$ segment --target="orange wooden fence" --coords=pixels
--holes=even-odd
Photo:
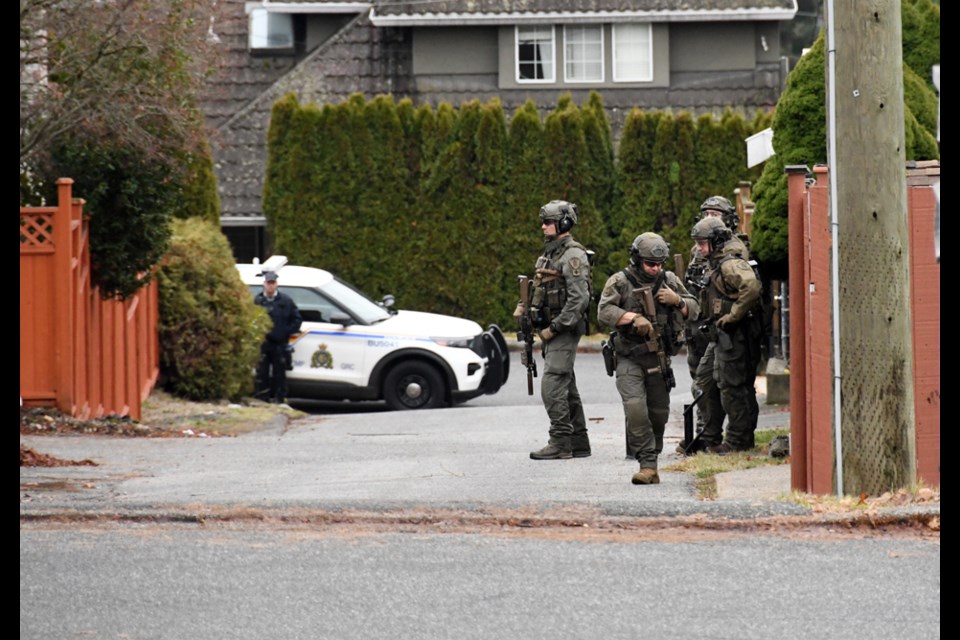
[[[816,182],[805,185],[806,167],[789,167],[789,216],[791,316],[790,362],[791,370],[791,487],[796,490],[825,494],[835,492],[833,420],[832,338],[830,274],[831,240],[826,166],[814,168]],[[908,223],[910,231],[910,305],[913,329],[913,364],[917,479],[933,486],[940,486],[940,266],[933,251],[935,200],[930,181],[939,178],[939,163],[908,171],[907,191]]]
[[[58,205],[50,207],[21,207],[20,212],[20,396],[25,406],[52,406],[77,417],[95,417],[114,414],[140,419],[142,402],[152,390],[158,375],[158,297],[155,281],[127,300],[103,300],[90,280],[89,225],[83,214],[83,201],[72,197],[72,179],[59,179],[58,184]]]

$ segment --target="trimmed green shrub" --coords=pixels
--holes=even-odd
[[[586,164],[586,186],[597,209],[605,213],[609,212],[613,206],[616,181],[615,165],[609,124],[600,94],[595,91],[591,91],[588,102],[580,111],[587,151]],[[608,227],[607,230],[611,237],[618,235]]]
[[[273,104],[271,115],[271,123],[267,136],[268,156],[263,192],[263,205],[265,212],[269,212],[267,216],[267,229],[279,248],[282,244],[278,237],[278,232],[282,228],[280,224],[294,207],[297,197],[295,187],[290,175],[297,168],[289,162],[297,131],[293,121],[300,109],[299,101],[291,92]]]
[[[545,202],[556,199],[577,203],[580,212],[579,221],[573,233],[576,239],[590,249],[595,251],[601,261],[609,250],[609,236],[603,214],[597,203],[597,196],[589,177],[587,142],[580,110],[569,100],[569,96],[560,99],[556,110],[550,113],[545,120],[544,153],[543,161],[546,196]],[[599,291],[605,280],[602,274],[594,269],[594,290]]]
[[[182,194],[173,215],[178,218],[199,217],[219,226],[220,220],[220,200],[217,188],[217,182],[213,167],[213,161],[209,145],[204,141],[197,151],[187,153],[185,158],[186,174]]]
[[[936,92],[914,71],[909,66],[904,66],[903,70],[904,90],[904,99],[908,110],[912,112],[919,124],[924,127],[935,141],[939,102]]]
[[[940,6],[929,0],[902,0],[901,7],[903,54],[904,65],[912,69],[927,85],[930,90],[935,90],[932,81],[932,65],[940,63]]]
[[[270,326],[270,320],[264,309],[255,305],[247,287],[241,282],[228,241],[214,224],[199,218],[173,221],[170,249],[158,269],[160,320],[160,352],[161,374],[166,388],[175,394],[193,400],[236,399],[252,391],[253,374],[259,355],[259,346]]]
[[[607,266],[606,272],[610,273],[623,267],[628,261],[630,244],[637,235],[655,228],[658,218],[649,206],[650,195],[661,176],[656,175],[653,168],[653,152],[660,121],[665,115],[661,112],[645,112],[635,107],[628,115],[620,139],[617,178],[617,202],[613,209],[615,215],[611,217],[610,232],[618,237],[611,251],[609,259],[603,261]]]
[[[420,256],[418,273],[436,274],[427,286],[421,285],[426,294],[421,309],[462,316],[469,316],[483,323],[502,320],[504,313],[500,305],[503,288],[499,263],[495,258],[501,250],[503,227],[501,220],[505,204],[506,137],[505,118],[499,101],[495,100],[483,106],[476,100],[461,104],[448,144],[440,152],[423,187],[421,230],[429,240],[429,248]],[[443,120],[444,109],[442,104],[438,112]]]
[[[669,174],[671,190],[668,209],[661,213],[659,231],[666,241],[676,250],[688,245],[690,231],[699,212],[698,191],[695,184],[695,125],[689,113],[681,112],[674,117],[676,122],[673,158],[670,164]]]
[[[505,189],[506,204],[503,215],[503,243],[501,261],[503,276],[502,308],[509,314],[519,298],[517,275],[532,275],[534,259],[542,248],[543,239],[538,215],[540,207],[548,201],[543,184],[544,127],[535,104],[529,100],[515,112],[509,126],[507,158],[508,170]],[[514,327],[515,323],[512,318],[504,320],[504,327]]]

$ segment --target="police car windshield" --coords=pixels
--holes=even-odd
[[[390,317],[389,311],[376,303],[347,283],[335,278],[321,287],[323,293],[334,300],[365,324],[373,324],[385,320]]]

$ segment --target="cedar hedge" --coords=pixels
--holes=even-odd
[[[721,118],[634,110],[629,114],[615,154],[609,124],[600,95],[595,93],[580,107],[566,94],[544,118],[530,101],[507,118],[499,101],[414,106],[382,95],[368,101],[357,94],[342,104],[302,105],[291,94],[275,103],[268,139],[269,154],[263,205],[276,248],[294,263],[327,268],[376,297],[392,292],[402,307],[463,316],[512,328],[511,312],[518,296],[516,275],[529,274],[542,243],[537,211],[549,199],[576,201],[581,213],[574,237],[598,254],[593,281],[597,297],[608,274],[625,266],[631,241],[643,231],[657,230],[675,245],[674,252],[689,253],[689,230],[704,198],[717,193],[731,195],[739,180],[752,175],[745,167],[744,137],[769,124],[767,116],[748,121],[740,114],[728,111]]]

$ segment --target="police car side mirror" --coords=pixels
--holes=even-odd
[[[324,319],[322,315],[321,311],[317,310],[307,309],[300,309],[301,316],[304,321],[313,322],[324,322]]]
[[[395,304],[395,297],[390,294],[386,294],[382,299],[380,303],[381,306],[388,309]]]
[[[339,311],[332,314],[331,313],[330,322],[335,324],[339,324],[343,326],[347,326],[353,324],[353,319],[347,314],[341,311]]]

